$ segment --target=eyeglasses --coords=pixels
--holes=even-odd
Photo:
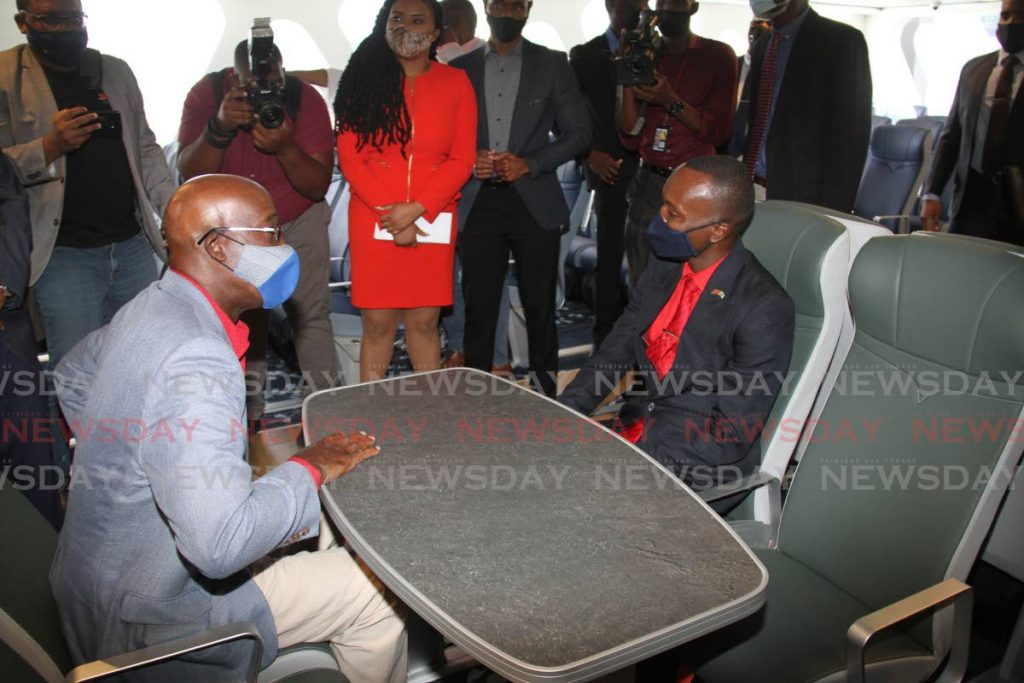
[[[277,227],[214,227],[209,230],[198,240],[197,244],[201,245],[209,236],[211,233],[246,232],[256,232],[273,234],[275,243],[281,241],[284,235],[284,228],[279,226]]]
[[[38,14],[22,11],[21,13],[35,22],[48,29],[79,28],[84,26],[87,16],[85,13],[79,12],[68,14]]]

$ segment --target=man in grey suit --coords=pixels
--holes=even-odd
[[[522,31],[533,3],[522,0],[486,0],[485,9],[491,33],[488,45],[450,63],[466,71],[476,91],[479,111],[478,154],[474,175],[464,189],[459,207],[460,248],[466,309],[465,350],[467,366],[489,371],[492,365],[498,309],[510,251],[515,258],[519,292],[526,316],[530,367],[536,385],[549,396],[555,395],[558,354],[555,307],[561,233],[568,230],[569,210],[555,172],[560,165],[582,154],[592,140],[588,111],[565,55],[522,39]]]
[[[30,279],[46,329],[48,349],[54,364],[87,334],[109,321],[113,314],[157,277],[155,254],[164,252],[157,219],[175,187],[170,172],[145,118],[141,94],[131,69],[121,60],[89,50],[80,0],[18,0],[15,21],[29,43],[0,52],[0,144],[15,164],[30,199],[34,243]]]
[[[67,513],[50,577],[67,642],[75,662],[97,659],[240,621],[255,623],[264,642],[262,666],[270,665],[279,648],[303,642],[330,641],[342,672],[353,682],[389,682],[405,680],[405,627],[385,599],[344,548],[290,555],[267,565],[266,556],[275,549],[318,534],[318,490],[379,451],[370,436],[333,434],[253,482],[248,462],[243,368],[249,330],[238,319],[245,310],[274,307],[290,295],[298,280],[298,260],[293,249],[282,242],[276,211],[268,193],[253,181],[235,176],[207,175],[186,183],[171,199],[165,215],[170,271],[119,311],[109,325],[89,335],[57,366],[58,395],[79,443]],[[252,645],[239,643],[204,651],[160,667],[141,670],[134,681],[240,681]]]

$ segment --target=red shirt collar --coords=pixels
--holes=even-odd
[[[175,269],[170,270],[190,283],[201,292],[212,307],[223,327],[234,352],[244,369],[244,358],[249,346],[249,328],[243,321],[233,322],[220,306],[200,284],[187,275]]]

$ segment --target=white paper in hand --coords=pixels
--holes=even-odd
[[[424,244],[452,244],[453,212],[440,213],[433,222],[428,222],[423,216],[414,223],[424,234],[417,233],[417,243]],[[376,224],[374,231],[374,239],[385,241],[394,241],[393,235]]]

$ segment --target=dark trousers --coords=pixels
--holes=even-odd
[[[999,181],[969,169],[960,208],[950,222],[950,232],[1006,242],[1024,246],[1024,236],[1012,229],[1014,222],[1008,214],[1003,189]]]
[[[623,162],[618,180],[615,185],[607,185],[593,174],[588,174],[588,182],[596,191],[596,208],[598,223],[597,238],[598,256],[596,272],[596,302],[594,336],[595,350],[611,330],[625,307],[622,298],[621,275],[622,261],[625,250],[625,231],[628,206],[627,189],[636,171],[638,160],[628,158]]]
[[[463,274],[462,284],[466,310],[464,341],[466,364],[470,367],[486,371],[491,371],[494,354],[494,341],[503,284],[505,280],[510,252],[515,260],[519,293],[526,317],[530,370],[533,374],[535,386],[549,396],[555,396],[558,355],[555,307],[559,262],[560,235],[557,230],[544,230],[531,215],[516,190],[508,186],[493,187],[485,185],[481,190],[459,240]]]

